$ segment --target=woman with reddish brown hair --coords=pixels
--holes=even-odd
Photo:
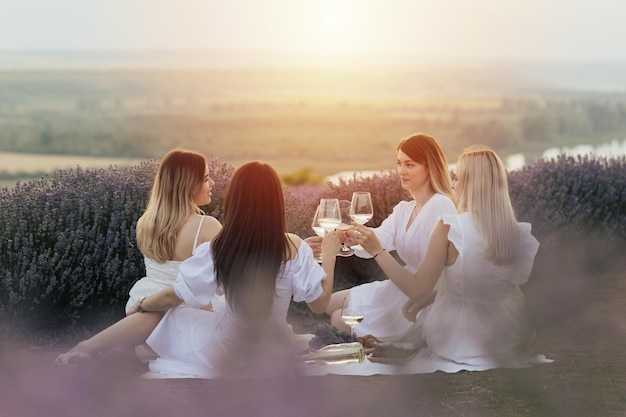
[[[391,270],[390,278],[409,299],[403,307],[403,313],[409,322],[416,321],[416,314],[426,306],[430,306],[422,330],[427,347],[439,357],[451,361],[450,369],[468,369],[466,365],[482,367],[517,366],[546,361],[541,355],[534,355],[530,348],[535,332],[526,308],[523,292],[519,287],[528,281],[540,243],[531,235],[531,224],[517,221],[509,196],[506,170],[501,160],[493,150],[484,146],[472,146],[462,153],[456,166],[457,182],[455,186],[459,210],[459,214],[444,214],[435,224],[429,240],[426,255],[413,275],[398,267],[388,254],[379,255],[381,267]],[[370,253],[375,253],[383,247],[371,231],[357,224],[358,242]],[[432,295],[437,286],[436,297],[432,301]]]
[[[391,215],[383,221],[379,227],[371,229],[380,241],[382,246],[381,252],[370,254],[362,250],[357,250],[355,255],[367,258],[374,258],[387,276],[396,272],[380,262],[382,251],[396,251],[403,263],[393,260],[395,265],[413,273],[425,255],[428,238],[437,218],[445,213],[454,214],[456,210],[447,160],[443,151],[434,137],[424,134],[416,134],[400,141],[397,147],[397,168],[402,187],[412,195],[412,201],[402,201],[395,206]],[[344,299],[348,298],[350,307],[365,314],[363,321],[354,328],[357,336],[371,334],[383,340],[393,342],[418,342],[422,320],[412,323],[404,319],[401,309],[407,298],[391,280],[384,280],[364,284],[334,293],[326,311],[331,317],[331,324],[341,330],[350,331],[349,327],[341,320],[341,311]],[[357,244],[353,239],[350,243]]]

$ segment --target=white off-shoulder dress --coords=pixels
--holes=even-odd
[[[144,263],[146,271],[146,276],[138,280],[129,291],[129,298],[125,307],[126,313],[143,296],[147,296],[158,292],[163,289],[172,285],[176,279],[179,267],[182,261],[167,261],[163,263],[151,258],[144,257]],[[193,245],[192,254],[195,252],[198,242],[199,235],[205,217],[201,217],[199,223],[194,239]]]
[[[185,303],[167,312],[165,316],[147,340],[148,345],[158,354],[158,359],[150,362],[147,378],[219,378],[266,377],[285,373],[293,363],[297,345],[293,334],[286,321],[290,300],[309,302],[315,301],[322,293],[321,281],[327,276],[314,258],[311,248],[302,242],[294,259],[286,262],[282,267],[276,282],[276,290],[269,318],[262,329],[252,330],[246,320],[233,311],[227,302],[223,310],[211,313],[199,308],[210,303],[215,295],[222,292],[216,281],[210,241],[198,246],[195,254],[180,265],[178,276],[173,287],[176,293]]]
[[[358,336],[371,334],[382,340],[393,342],[408,342],[415,343],[421,336],[421,326],[428,311],[422,311],[416,323],[408,322],[402,314],[402,307],[409,297],[402,293],[389,279],[360,285],[350,289],[350,305],[364,313],[364,319],[359,325],[355,326],[355,331]],[[390,251],[395,250],[405,264],[407,270],[414,274],[426,251],[429,237],[436,220],[444,214],[456,214],[457,210],[451,199],[444,195],[436,193],[426,203],[408,228],[407,224],[416,205],[415,201],[402,201],[395,206],[392,213],[385,219],[381,225],[373,230],[384,248]],[[371,256],[363,250],[357,250],[355,255],[366,258]]]

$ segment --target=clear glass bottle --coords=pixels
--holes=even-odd
[[[344,343],[328,345],[320,349],[304,355],[305,363],[310,364],[344,364],[359,363],[364,362],[365,354],[363,345],[359,342],[353,342],[351,343]]]

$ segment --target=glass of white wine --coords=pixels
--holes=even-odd
[[[354,222],[362,225],[370,221],[373,217],[373,207],[371,198],[371,194],[368,192],[353,192],[352,199],[350,209],[350,216]]]
[[[364,317],[364,313],[358,309],[350,306],[349,298],[345,297],[343,301],[341,312],[341,317],[344,322],[351,328],[351,336],[354,341],[356,338],[356,334],[354,328],[355,326],[363,321]]]
[[[350,216],[351,208],[351,202],[347,200],[340,200],[339,203],[341,215],[341,223],[338,227],[338,230],[343,231],[349,231],[351,228],[351,214]],[[343,256],[345,257],[353,255],[355,252],[346,242],[342,242],[342,245],[338,253],[339,256]]]
[[[320,237],[324,237],[326,230],[321,226],[319,222],[319,216],[320,208],[319,204],[316,208],[315,214],[313,218],[312,224],[311,226],[316,235]],[[322,261],[321,255],[314,259],[319,263],[323,262]]]
[[[318,221],[319,225],[327,232],[330,231],[334,231],[338,227],[341,222],[341,217],[338,199],[321,199],[319,204]]]

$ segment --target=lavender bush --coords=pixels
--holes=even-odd
[[[19,327],[35,332],[59,327],[63,329],[76,324],[78,319],[119,316],[123,314],[122,307],[130,286],[145,273],[142,256],[136,247],[135,236],[136,221],[145,209],[158,163],[151,160],[135,167],[120,169],[116,167],[94,170],[83,169],[61,170],[37,180],[16,184],[14,189],[0,189],[0,275],[0,317],[3,330]],[[217,183],[212,204],[206,208],[210,214],[219,216],[226,183],[232,174],[232,169],[212,161],[211,176]]]
[[[127,168],[61,170],[37,180],[17,184],[14,189],[0,189],[0,330],[4,335],[19,328],[31,333],[42,329],[46,334],[65,335],[77,324],[86,327],[90,320],[99,319],[99,325],[106,324],[122,316],[128,290],[145,273],[142,256],[136,248],[135,226],[146,205],[158,163],[149,161],[138,166]],[[545,240],[583,237],[590,246],[602,242],[614,248],[623,248],[626,237],[626,158],[577,158],[564,156],[553,160],[544,160],[510,173],[510,192],[519,220],[533,223],[533,233],[544,245]],[[369,191],[372,195],[375,215],[368,225],[377,227],[399,201],[408,198],[395,171],[366,178],[355,177],[320,186],[304,186],[285,189],[288,229],[304,238],[313,234],[310,225],[319,198],[329,197],[350,200],[353,191]],[[338,259],[336,274],[338,289],[385,277],[375,262],[354,257]],[[211,176],[216,183],[211,204],[203,210],[221,220],[224,191],[235,169],[213,159],[210,163]]]
[[[626,157],[606,159],[608,158],[585,156],[561,156],[555,159],[540,161],[513,172],[509,176],[511,198],[519,220],[533,223],[533,234],[541,240],[555,235],[569,239],[584,238],[599,243],[603,242],[609,245],[621,244],[626,238]]]
[[[353,176],[352,178],[340,178],[338,184],[327,183],[323,186],[316,186],[308,185],[291,188],[289,193],[292,201],[299,201],[299,207],[295,209],[288,207],[287,212],[288,217],[305,216],[291,223],[298,229],[290,229],[303,236],[312,236],[311,223],[317,205],[321,198],[336,198],[340,200],[351,200],[353,191],[365,191],[371,193],[374,212],[374,216],[366,226],[377,227],[392,211],[394,206],[401,200],[407,200],[411,197],[406,191],[402,189],[398,175],[394,170],[389,172],[374,175],[370,177]]]

